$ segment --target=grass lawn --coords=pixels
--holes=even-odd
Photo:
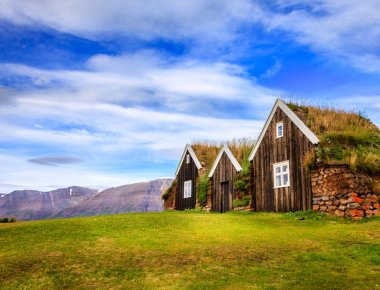
[[[7,289],[150,289],[243,289],[380,289],[380,218],[362,223],[357,223],[321,217],[312,213],[304,213],[305,220],[298,220],[295,214],[253,213],[210,214],[197,212],[164,212],[116,215],[97,217],[49,220],[0,224],[0,289]]]

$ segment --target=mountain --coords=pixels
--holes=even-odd
[[[138,183],[111,188],[102,191],[83,202],[74,206],[66,208],[59,212],[55,217],[93,216],[94,215],[119,213],[136,212],[151,212],[163,210],[163,202],[161,199],[161,193],[170,186],[172,179],[159,179],[151,181]]]
[[[28,220],[41,219],[55,217],[65,217],[86,216],[117,213],[153,211],[159,211],[163,209],[163,203],[160,198],[162,191],[168,188],[173,179],[158,179],[151,181],[138,183],[111,188],[99,192],[93,189],[74,186],[73,187],[63,188],[47,192],[36,191],[32,190],[19,190],[4,195],[0,194],[0,216],[14,216],[20,220]]]
[[[3,195],[0,199],[0,216],[14,216],[18,219],[28,220],[45,218],[50,217],[65,208],[75,205],[96,194],[98,190],[74,186],[72,187],[64,188],[46,192],[31,190],[22,190],[14,191],[9,194]]]

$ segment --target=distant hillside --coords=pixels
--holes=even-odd
[[[30,220],[35,219],[40,219],[50,217],[65,208],[75,205],[96,194],[97,190],[74,186],[72,187],[59,189],[47,192],[36,191],[32,190],[22,190],[14,191],[9,194],[3,195],[0,199],[0,216],[14,216],[18,219]]]
[[[93,216],[94,215],[119,213],[138,212],[154,212],[163,210],[163,201],[160,199],[161,193],[167,189],[172,181],[172,179],[159,179],[151,181],[132,184],[107,189],[101,192],[81,203],[64,209],[55,215],[57,217]]]
[[[162,210],[162,202],[160,199],[161,191],[166,189],[172,180],[170,179],[159,179],[157,180],[111,188],[100,192],[97,190],[75,186],[46,192],[30,190],[15,191],[9,194],[0,195],[0,216],[14,216],[18,219],[23,220],[31,220],[55,217],[68,217],[98,215],[109,213],[121,213],[135,211],[157,211]]]

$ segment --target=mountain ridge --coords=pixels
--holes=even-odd
[[[163,204],[160,198],[162,191],[166,189],[170,184],[173,179],[167,178],[112,187],[101,191],[85,187],[73,186],[65,188],[61,188],[46,192],[35,190],[17,190],[5,195],[0,194],[0,216],[13,216],[20,220],[31,220],[61,217],[89,216],[105,214],[150,211],[159,211],[163,209]]]

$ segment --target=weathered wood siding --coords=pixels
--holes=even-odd
[[[175,209],[179,210],[190,209],[194,209],[196,206],[196,181],[198,173],[198,170],[190,154],[190,163],[188,165],[186,162],[186,157],[182,164],[177,176],[177,182],[178,180],[177,188],[177,192],[175,202]],[[188,198],[184,198],[184,182],[192,179],[192,195]],[[187,151],[186,154],[189,154]]]
[[[282,212],[302,210],[306,210],[312,208],[312,194],[310,173],[304,169],[304,157],[314,146],[307,138],[279,107],[275,113],[254,158],[251,163],[251,183],[253,207],[256,211],[271,211]],[[290,186],[288,187],[274,189],[273,164],[289,160],[290,180]],[[283,122],[283,137],[276,139],[276,123]]]
[[[233,201],[235,198],[235,190],[234,186],[237,172],[235,168],[230,160],[224,152],[217,166],[212,178],[212,192],[211,196],[212,204],[212,211],[224,212],[233,209]],[[229,192],[225,194],[223,195],[225,190]]]

